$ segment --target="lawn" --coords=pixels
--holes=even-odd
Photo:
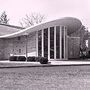
[[[35,67],[19,68],[8,68],[0,69],[0,90],[90,90],[90,66],[55,66],[51,67]]]

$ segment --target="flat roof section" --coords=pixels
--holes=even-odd
[[[25,29],[17,26],[4,24],[0,24],[0,36],[11,34],[19,31],[23,29]]]

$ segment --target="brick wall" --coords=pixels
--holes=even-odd
[[[4,45],[4,40],[0,39],[0,60],[4,58],[4,47],[5,43]]]
[[[28,56],[36,56],[36,32],[34,32],[30,34],[27,38],[28,38],[27,49]]]
[[[80,48],[80,38],[78,37],[68,37],[68,58],[79,58]]]
[[[1,43],[0,46],[0,52],[1,54],[0,57],[1,55],[0,59],[10,59],[8,58],[12,55],[21,55],[26,56],[26,41],[27,43],[27,50],[28,56],[36,56],[36,32],[32,32],[34,33],[30,33],[27,37],[25,36],[23,36],[12,38],[3,39],[3,41],[1,38],[0,43]]]
[[[3,59],[8,59],[11,53],[12,55],[13,51],[13,43],[12,39],[3,39],[4,41],[3,45],[4,43],[4,50],[3,51],[4,55]]]

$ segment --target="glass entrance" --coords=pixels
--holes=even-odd
[[[63,26],[56,26],[54,27],[46,28],[42,30],[38,31],[38,56],[42,56],[46,57],[51,60],[55,60],[56,59],[60,60],[61,59],[65,59],[66,57],[66,53],[67,55],[66,50],[66,34],[67,36],[66,32],[66,28]]]

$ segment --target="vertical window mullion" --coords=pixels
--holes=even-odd
[[[60,59],[62,59],[62,26],[60,26]]]
[[[50,61],[50,28],[48,28],[48,58]]]
[[[56,27],[54,27],[54,59],[56,59]]]
[[[66,53],[66,46],[65,48],[66,44],[65,33],[65,25],[64,28],[64,59],[66,55],[65,51]]]
[[[36,56],[38,56],[38,31],[36,31]]]

